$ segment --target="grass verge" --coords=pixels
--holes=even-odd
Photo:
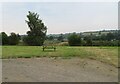
[[[86,47],[80,46],[76,47],[64,46],[58,46],[55,52],[53,51],[55,50],[48,50],[42,51],[42,47],[38,46],[2,46],[2,57],[3,59],[14,58],[24,58],[39,57],[56,57],[69,58],[73,57],[88,58],[98,60],[102,62],[103,62],[113,65],[117,67],[118,65],[118,47],[103,47],[105,46],[101,47]]]

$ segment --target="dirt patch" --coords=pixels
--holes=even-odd
[[[44,57],[42,58],[32,58],[24,59],[26,58],[12,59],[3,59],[2,62],[3,67],[2,76],[2,81],[5,82],[117,82],[118,80],[118,69],[113,66],[105,64],[101,62],[95,60],[87,59],[73,58],[69,59],[55,58],[48,58]]]

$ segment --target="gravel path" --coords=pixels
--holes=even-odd
[[[30,58],[8,59],[3,59],[2,62],[2,81],[5,82],[117,82],[118,80],[118,69],[113,66],[105,64],[95,60],[87,59],[74,58],[68,59],[56,58],[58,59],[53,58],[49,58],[43,57],[45,58]]]

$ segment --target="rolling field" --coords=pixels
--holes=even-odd
[[[78,57],[83,58],[81,59],[87,58],[100,61],[106,63],[113,65],[117,67],[118,65],[118,47],[82,47],[84,46],[78,47],[62,46],[57,46],[57,50],[55,51],[46,49],[45,51],[42,51],[42,47],[36,46],[2,46],[2,57],[3,59],[12,58],[24,58],[39,57],[60,57],[64,59],[69,59],[73,57]]]

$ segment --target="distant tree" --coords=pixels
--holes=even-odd
[[[99,31],[98,35],[101,35],[101,31]]]
[[[100,40],[105,41],[106,39],[106,35],[102,34],[100,37]]]
[[[53,40],[55,38],[53,36],[49,36],[48,38],[49,40]]]
[[[101,36],[92,36],[92,40],[96,41],[101,40],[101,38],[100,40]]]
[[[39,20],[39,15],[36,13],[28,11],[30,12],[27,12],[30,14],[27,15],[28,21],[26,21],[28,25],[28,26],[30,29],[31,30],[27,32],[27,36],[25,37],[23,41],[27,44],[30,45],[35,46],[39,46],[43,45],[44,41],[46,37],[47,28],[44,24],[40,18]]]
[[[9,45],[17,45],[19,43],[19,39],[18,35],[12,32],[10,36],[8,37]]]
[[[114,39],[114,34],[110,33],[108,33],[106,37],[106,40],[110,41]]]
[[[120,42],[120,31],[119,29],[117,33],[115,33],[115,37],[117,41],[118,39]]]
[[[21,39],[21,37],[18,33],[17,36],[19,39],[20,41]]]
[[[80,35],[78,35],[75,33],[74,33],[68,37],[68,42],[70,46],[79,46],[81,44],[81,40]]]
[[[8,44],[8,37],[6,33],[5,32],[1,32],[2,40],[1,38],[2,42],[2,45],[4,45]]]
[[[64,36],[63,38],[63,34],[59,34],[61,35],[56,39],[59,41],[63,42]]]
[[[0,32],[0,45],[2,45],[2,34]]]
[[[86,45],[88,46],[92,46],[92,40],[91,36],[87,36],[85,37],[84,38],[85,42],[86,40]]]

